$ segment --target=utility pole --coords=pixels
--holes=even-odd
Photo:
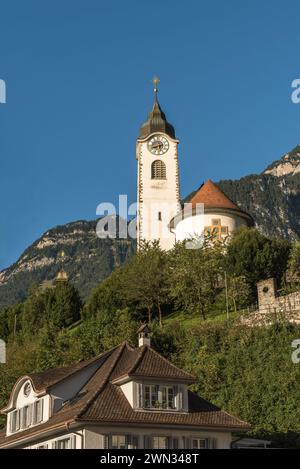
[[[227,278],[227,274],[226,270],[224,271],[225,285],[226,302],[226,310],[227,318],[227,322],[229,322],[229,309],[228,292],[228,287]]]
[[[14,317],[14,340],[15,342],[17,327],[17,314],[15,314]]]

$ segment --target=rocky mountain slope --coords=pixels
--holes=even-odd
[[[126,261],[135,252],[135,242],[130,240],[121,240],[99,239],[96,235],[96,220],[94,221],[79,221],[56,227],[46,232],[24,252],[17,262],[0,273],[0,307],[24,300],[32,284],[47,284],[55,279],[59,270],[63,267],[70,279],[78,288],[82,296],[86,297],[90,290],[105,278],[119,265]],[[64,259],[59,255],[62,250],[66,253]]]
[[[292,240],[296,240],[300,239],[300,144],[290,152],[283,156],[280,160],[276,161],[269,166],[260,175],[252,175],[236,180],[226,180],[220,181],[219,185],[226,194],[242,208],[247,211],[253,216],[257,228],[267,235],[281,237]]]
[[[0,307],[9,304],[22,301],[33,283],[45,283],[55,278],[62,264],[69,276],[71,281],[77,286],[83,297],[86,297],[90,290],[107,276],[117,266],[126,261],[135,251],[135,242],[131,240],[104,240],[96,237],[96,221],[78,221],[63,226],[59,226],[48,231],[27,249],[16,263],[0,273]],[[263,172],[257,175],[250,175],[239,180],[222,180],[219,184],[225,193],[242,208],[252,215],[256,223],[257,228],[268,235],[281,237],[292,240],[300,240],[300,144],[291,151],[273,163]],[[63,249],[66,255],[62,262],[59,256],[59,252]]]

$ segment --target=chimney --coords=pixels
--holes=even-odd
[[[151,345],[150,334],[150,330],[146,324],[140,327],[138,331],[138,337],[139,347],[146,346],[150,347]]]

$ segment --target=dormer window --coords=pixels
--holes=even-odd
[[[33,403],[22,407],[10,413],[10,432],[14,433],[22,429],[22,430],[38,424],[43,421],[43,399],[38,399]]]
[[[177,390],[177,386],[155,385],[150,385],[140,385],[139,387],[140,407],[145,409],[170,410],[174,410],[178,407]]]

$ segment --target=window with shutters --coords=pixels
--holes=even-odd
[[[156,160],[152,163],[151,168],[151,178],[154,179],[166,179],[166,166],[164,162],[160,160]]]
[[[43,419],[43,402],[42,400],[38,400],[34,403],[33,408],[33,425],[36,424],[40,423]]]
[[[139,387],[139,392],[141,393],[139,397],[140,407],[148,409],[176,410],[176,386],[154,385],[144,385],[143,388]]]
[[[110,449],[137,449],[138,447],[138,437],[134,435],[112,435],[111,438],[111,442]]]
[[[208,439],[200,438],[193,438],[192,441],[192,449],[208,449]]]
[[[72,449],[72,442],[71,438],[64,438],[54,441],[52,445],[53,449]]]
[[[43,403],[44,403],[43,399],[39,399],[33,403],[29,404],[10,413],[10,432],[14,433],[20,430],[23,430],[40,423],[43,421]]]
[[[18,409],[10,413],[10,432],[13,433],[19,430],[20,426],[20,410]]]
[[[165,436],[153,436],[152,439],[152,449],[169,449],[169,437]]]
[[[22,428],[26,428],[30,425],[29,412],[29,406],[24,406],[22,410]]]

